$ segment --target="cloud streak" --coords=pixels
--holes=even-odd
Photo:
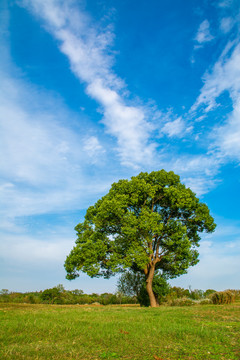
[[[216,156],[228,159],[240,160],[240,108],[240,43],[235,41],[227,44],[219,59],[214,66],[211,72],[206,73],[203,78],[204,84],[196,101],[191,110],[193,113],[200,110],[206,113],[214,110],[221,105],[221,100],[218,100],[220,96],[225,93],[225,96],[229,96],[232,102],[232,110],[223,124],[219,124],[215,126],[212,132],[211,137],[214,141],[210,148],[217,149]]]
[[[198,98],[194,105],[193,104],[192,110],[198,109],[197,108],[202,105],[205,105],[205,112],[208,112],[213,109],[216,108],[217,104],[216,100],[225,90],[228,91],[233,101],[237,101],[239,95],[240,85],[239,81],[240,77],[240,44],[235,42],[229,42],[226,46],[219,59],[214,66],[211,72],[206,73],[203,78],[204,85],[201,90]]]
[[[24,6],[43,20],[47,29],[55,38],[59,43],[60,50],[68,57],[72,70],[79,80],[86,84],[86,90],[87,94],[97,101],[101,106],[103,117],[102,121],[106,128],[106,132],[117,139],[117,149],[122,164],[130,166],[136,167],[144,163],[150,163],[154,154],[155,145],[149,143],[151,128],[147,119],[147,114],[143,107],[131,105],[124,95],[126,91],[124,82],[112,72],[113,58],[110,49],[114,36],[110,28],[103,30],[97,28],[97,25],[93,26],[91,21],[85,13],[77,10],[72,2],[69,3],[58,0],[38,0],[36,1],[23,1]]]

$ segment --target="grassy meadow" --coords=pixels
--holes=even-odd
[[[228,305],[198,305],[186,307],[178,307],[162,306],[158,308],[143,308],[131,306],[96,306],[62,305],[0,304],[0,359],[67,359],[71,360],[84,359],[130,359],[143,360],[218,359],[240,359],[240,302]]]

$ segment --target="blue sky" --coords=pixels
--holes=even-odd
[[[173,280],[172,285],[205,289],[239,288],[240,258],[240,168],[240,6],[237,0],[200,1],[196,0],[179,0],[131,0],[82,0],[74,1],[52,0],[32,0],[12,1],[2,0],[0,7],[0,183],[1,213],[0,236],[0,287],[15,291],[27,291],[45,289],[61,283],[68,289],[81,289],[88,293],[95,292],[115,291],[117,278],[106,280],[89,278],[85,275],[71,282],[65,280],[64,261],[75,242],[74,226],[83,219],[86,209],[106,193],[114,181],[136,175],[141,171],[172,170],[208,205],[218,225],[214,234],[201,236],[200,262],[185,275]]]

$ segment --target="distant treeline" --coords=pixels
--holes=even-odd
[[[77,304],[81,305],[88,304],[112,305],[123,304],[140,304],[139,299],[135,296],[127,296],[119,291],[114,294],[110,293],[96,294],[97,293],[86,294],[81,290],[65,290],[62,284],[58,286],[38,292],[27,292],[23,293],[19,292],[11,292],[5,288],[0,291],[0,302],[40,304]],[[161,304],[168,304],[174,306],[193,305],[198,303],[201,304],[207,304],[212,303],[217,304],[226,303],[230,303],[236,300],[240,300],[240,290],[227,290],[223,292],[217,292],[216,290],[210,289],[205,291],[196,289],[194,290],[173,286],[175,287],[170,287],[168,292],[161,300]]]
[[[114,294],[110,293],[97,294],[97,293],[88,294],[84,294],[83,290],[65,290],[62,284],[52,288],[37,292],[27,292],[23,293],[17,292],[10,292],[6,289],[2,289],[0,292],[0,302],[42,304],[81,304],[79,305],[87,304],[91,304],[98,303],[102,305],[117,304],[133,304],[137,302],[135,298],[118,293]]]

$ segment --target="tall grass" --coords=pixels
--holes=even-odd
[[[219,305],[220,304],[229,304],[233,302],[234,302],[235,298],[234,293],[229,290],[225,290],[227,291],[222,291],[213,293],[210,298],[213,304]]]
[[[154,308],[100,306],[96,307],[86,306],[81,306],[5,304],[0,304],[0,318],[1,322],[0,333],[0,358],[4,360],[33,359],[67,359],[71,360],[84,359],[126,359],[151,360],[212,359],[231,359],[240,360],[240,303],[218,306],[211,305],[188,307],[166,307]]]

